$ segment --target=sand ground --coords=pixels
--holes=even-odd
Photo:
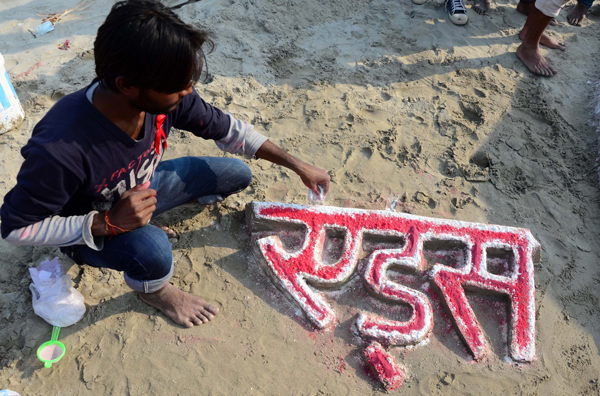
[[[391,349],[409,371],[409,380],[397,393],[412,395],[600,395],[598,344],[600,340],[600,214],[595,127],[592,123],[594,81],[598,80],[600,21],[597,5],[582,28],[568,26],[564,9],[551,33],[567,41],[568,51],[543,51],[561,73],[552,79],[535,78],[516,58],[517,32],[526,19],[515,11],[515,2],[495,1],[490,18],[480,17],[469,9],[470,23],[462,28],[449,23],[440,0],[417,6],[406,0],[205,0],[188,2],[176,11],[185,21],[213,31],[218,47],[208,58],[210,81],[195,87],[207,101],[253,124],[277,144],[301,158],[332,171],[333,181],[327,205],[385,210],[397,201],[396,210],[408,213],[529,228],[542,247],[542,262],[536,266],[537,360],[528,366],[507,362],[504,303],[477,295],[470,297],[494,350],[485,362],[474,362],[448,320],[437,316],[435,330],[426,346],[409,351]],[[184,330],[139,300],[117,272],[77,266],[61,255],[61,262],[90,307],[90,313],[79,323],[60,332],[68,353],[57,365],[45,370],[35,356],[36,347],[50,338],[51,327],[32,312],[28,268],[59,254],[57,248],[13,247],[0,240],[0,389],[9,388],[24,395],[359,395],[383,393],[365,371],[360,355],[363,346],[351,330],[352,315],[360,305],[376,312],[382,308],[369,296],[328,293],[341,319],[334,332],[314,332],[301,313],[270,281],[255,260],[244,216],[244,205],[252,200],[307,203],[307,190],[292,172],[262,161],[247,161],[256,177],[248,190],[213,207],[182,206],[160,217],[182,235],[173,252],[177,261],[173,284],[218,304],[222,312],[211,324]],[[27,116],[19,128],[0,137],[0,197],[12,187],[22,159],[19,152],[37,122],[58,99],[87,85],[94,78],[93,39],[113,2],[98,0],[64,17],[52,32],[35,39],[26,31],[40,23],[42,16],[78,6],[80,0],[5,0],[0,2],[0,49]],[[188,155],[224,155],[210,142],[203,141],[184,131],[172,131],[166,158]],[[67,52],[56,47],[67,38],[73,43]]]

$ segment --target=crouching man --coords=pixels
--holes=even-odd
[[[287,167],[297,173],[305,185],[317,192],[319,184],[328,192],[330,178],[326,171],[306,163],[286,153],[246,123],[240,121],[205,102],[191,86],[200,79],[205,61],[203,46],[214,46],[208,34],[183,23],[170,9],[153,0],[129,0],[116,3],[98,33],[94,46],[97,77],[88,87],[60,99],[35,127],[29,141],[22,149],[24,161],[17,177],[17,184],[6,196],[0,212],[2,237],[10,243],[20,245],[58,246],[77,263],[123,271],[126,283],[148,304],[157,308],[177,323],[189,327],[210,321],[218,311],[217,307],[178,289],[169,283],[173,270],[173,257],[166,230],[148,224],[154,216],[193,200],[203,204],[212,204],[243,190],[249,185],[253,174],[242,160],[219,157],[184,157],[161,162],[171,127],[186,130],[201,138],[214,140],[220,149],[250,158],[257,157]]]

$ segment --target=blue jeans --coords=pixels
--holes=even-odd
[[[147,225],[130,232],[104,239],[104,248],[99,252],[84,245],[69,246],[65,251],[78,265],[84,263],[97,268],[108,268],[124,272],[125,281],[135,292],[152,293],[162,288],[169,280],[173,273],[173,257],[170,244],[164,231],[154,225]],[[159,164],[149,188],[157,190],[157,200],[155,216],[196,199],[200,204],[210,204],[221,201],[226,197],[244,190],[251,182],[252,174],[247,165],[241,160],[229,158],[201,157],[184,157],[166,161]]]

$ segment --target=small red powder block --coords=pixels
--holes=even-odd
[[[363,354],[371,370],[387,391],[390,391],[399,388],[404,383],[405,375],[399,365],[395,361],[393,357],[377,342],[372,342],[365,350]]]
[[[375,249],[370,255],[363,275],[365,287],[382,298],[409,305],[412,309],[412,316],[407,322],[394,321],[361,313],[357,321],[357,327],[362,338],[377,341],[386,345],[400,345],[417,344],[429,334],[433,325],[432,305],[426,295],[422,292],[389,280],[386,274],[391,267],[398,267],[425,274],[432,279],[441,294],[459,333],[477,361],[483,359],[489,350],[483,331],[466,297],[464,288],[471,288],[508,296],[510,303],[509,347],[512,360],[531,363],[535,358],[535,339],[534,262],[539,262],[541,248],[528,229],[423,217],[388,211],[374,211],[322,206],[305,206],[277,203],[253,202],[247,207],[250,232],[258,238],[257,245],[271,275],[302,309],[313,324],[320,329],[330,328],[336,323],[336,314],[318,291],[311,287],[334,287],[346,281],[356,270],[359,252],[365,234],[397,237],[404,241],[401,247]],[[454,255],[459,249],[461,258],[452,265],[437,263],[430,269],[423,253],[426,244],[435,251],[444,251],[444,246],[461,246],[449,249]],[[275,227],[278,223],[283,228],[292,226],[301,231],[296,248],[287,250],[276,231],[262,231],[260,222]],[[323,253],[328,231],[343,237],[343,245],[338,246],[341,253],[335,262],[323,261]]]

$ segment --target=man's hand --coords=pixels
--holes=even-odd
[[[325,169],[318,168],[310,164],[304,163],[297,172],[301,179],[304,184],[311,190],[320,195],[321,193],[318,188],[318,186],[322,186],[323,190],[323,197],[325,197],[329,190],[330,181],[331,177],[330,176]]]
[[[110,223],[124,230],[133,230],[145,226],[150,220],[156,208],[157,199],[156,198],[156,191],[152,189],[147,189],[151,182],[147,182],[141,185],[138,185],[122,194],[118,202],[110,211]],[[110,235],[107,229],[104,219],[104,213],[99,213],[94,218],[94,222],[92,226],[92,235],[96,236],[105,235]],[[122,232],[116,229],[117,233],[122,233]]]
[[[254,155],[258,158],[264,159],[279,165],[285,166],[298,174],[306,186],[317,194],[320,194],[318,187],[321,184],[325,196],[329,190],[330,181],[330,177],[326,170],[314,166],[304,162],[286,152],[274,144],[267,140],[257,151]]]

